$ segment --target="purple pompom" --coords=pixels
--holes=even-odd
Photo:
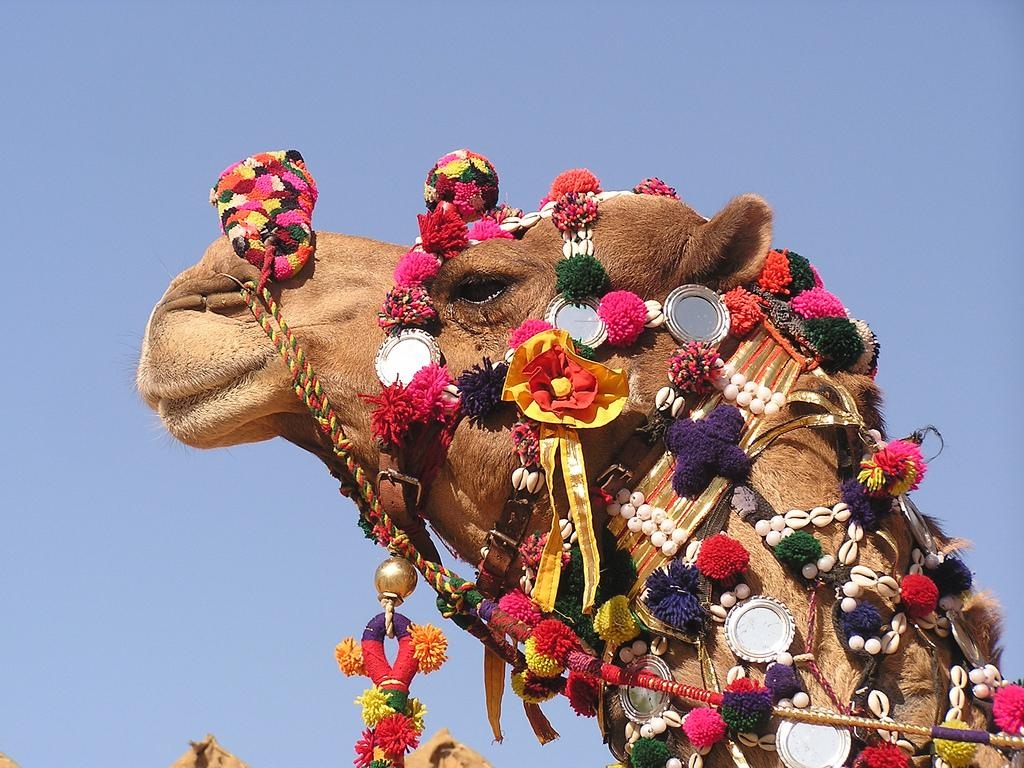
[[[720,405],[699,422],[681,418],[670,425],[666,433],[665,440],[667,447],[677,458],[673,479],[673,488],[679,496],[692,497],[703,492],[715,476],[720,475],[734,482],[742,482],[749,476],[750,460],[744,451],[737,446],[744,425],[743,416],[734,406]]]
[[[768,667],[765,676],[765,684],[771,692],[773,702],[777,703],[782,699],[791,699],[795,694],[804,689],[794,667],[791,665],[776,663]]]
[[[501,401],[502,391],[507,370],[507,363],[501,362],[493,366],[489,358],[484,357],[482,366],[474,365],[472,369],[464,371],[457,379],[457,384],[461,394],[461,408],[463,413],[473,421],[477,422],[488,415]]]
[[[965,563],[957,557],[948,555],[935,569],[928,569],[927,574],[935,583],[941,595],[956,595],[970,590],[974,581],[971,572]]]
[[[854,610],[848,613],[842,612],[840,622],[844,635],[848,639],[852,636],[870,637],[878,634],[882,623],[880,613],[874,605],[866,601],[859,604]]]
[[[654,616],[669,625],[691,633],[699,632],[703,626],[706,614],[697,597],[699,574],[696,568],[689,566],[678,560],[672,560],[666,569],[660,568],[654,571],[646,580],[648,606]]]
[[[891,512],[892,499],[888,496],[878,498],[868,495],[866,488],[856,479],[849,479],[842,484],[841,492],[843,501],[849,506],[852,521],[858,523],[866,530],[872,532],[877,531],[881,524],[884,517]]]

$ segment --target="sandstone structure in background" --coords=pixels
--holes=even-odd
[[[18,764],[4,754],[0,752],[0,768],[20,768]]]
[[[406,758],[406,768],[492,768],[491,764],[475,751],[456,741],[447,729],[442,729]],[[248,764],[243,762],[219,745],[211,733],[200,741],[191,743],[188,751],[169,768],[249,768]],[[19,768],[16,764],[7,760],[0,753],[0,768]]]

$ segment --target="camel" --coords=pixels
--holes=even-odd
[[[744,480],[711,483],[719,492],[703,524],[660,553],[639,549],[646,533],[630,528],[622,508],[642,506],[621,483],[598,497],[603,472],[621,461],[620,449],[660,418],[662,432],[674,414],[695,424],[711,415],[693,397],[665,392],[666,365],[681,343],[657,323],[657,307],[632,346],[601,345],[594,354],[598,365],[621,372],[629,387],[619,415],[598,428],[578,430],[603,566],[617,563],[604,531],[611,531],[621,551],[643,552],[642,574],[663,573],[670,560],[694,567],[698,541],[721,532],[750,554],[742,584],[733,573],[702,596],[706,620],[696,634],[655,617],[641,584],[627,592],[633,617],[641,619],[639,639],[605,643],[603,661],[621,666],[658,656],[677,683],[719,691],[747,678],[757,686],[789,651],[756,662],[738,657],[724,627],[750,593],[775,599],[794,625],[789,664],[798,670],[801,690],[786,697],[781,706],[848,707],[862,715],[927,726],[943,722],[949,710],[973,729],[991,728],[987,684],[998,684],[998,608],[992,599],[972,593],[914,617],[900,611],[900,590],[882,589],[954,556],[961,542],[947,537],[900,495],[875,533],[847,524],[840,468],[860,460],[867,434],[881,446],[887,441],[868,348],[853,365],[828,367],[785,342],[790,400],[747,418],[765,438]],[[351,473],[294,390],[293,375],[251,313],[243,287],[265,281],[268,270],[239,257],[228,237],[214,240],[198,263],[176,277],[156,305],[146,328],[137,378],[139,392],[173,437],[192,447],[216,448],[280,437],[317,456],[334,476],[351,487]],[[328,395],[356,466],[376,478],[381,453],[367,396],[382,392],[374,364],[383,338],[377,313],[407,246],[316,230],[309,241],[316,254],[292,273],[266,285]],[[661,302],[674,287],[698,285],[718,295],[756,283],[772,258],[772,209],[757,195],[741,194],[708,220],[670,194],[593,194],[599,205],[591,241],[612,288]],[[440,266],[428,285],[437,314],[432,330],[451,375],[507,358],[510,331],[531,318],[542,318],[556,296],[555,266],[575,247],[552,222],[550,204],[545,215],[516,216],[506,235],[473,242]],[[466,566],[477,566],[495,544],[494,529],[511,490],[509,477],[533,491],[529,534],[551,530],[553,514],[571,517],[562,487],[524,472],[508,438],[518,416],[511,402],[491,411],[453,424],[449,447],[417,511]],[[607,684],[598,705],[600,730],[614,757],[628,765],[647,765],[635,745],[658,741],[659,766],[801,765],[774,737],[777,720],[751,734],[733,729],[713,746],[695,746],[679,726],[694,703],[674,699],[653,716],[630,711],[629,687]],[[825,553],[838,553],[844,578],[866,587],[844,594],[845,583],[830,581],[820,558],[808,578],[783,565],[766,543],[780,518],[787,538],[797,526],[814,532]],[[885,653],[851,647],[837,636],[843,600],[870,592],[885,616],[876,641],[896,644]],[[889,738],[915,765],[928,764],[936,745],[928,736],[900,733]],[[519,556],[499,579],[499,592],[535,588],[540,575]],[[648,469],[649,473],[673,471],[658,431]],[[1005,765],[1006,754],[986,745],[964,764]],[[882,738],[861,727],[839,761]],[[809,422],[831,413],[831,423],[772,434],[773,426]],[[729,338],[722,342],[723,359],[747,347]],[[933,539],[932,561],[924,563],[920,537]],[[857,415],[856,427],[835,414]]]

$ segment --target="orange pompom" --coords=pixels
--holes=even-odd
[[[413,624],[409,629],[413,655],[418,664],[419,671],[426,674],[435,671],[447,660],[447,639],[440,629],[432,625],[426,624],[421,625]]]
[[[348,676],[365,675],[361,645],[352,637],[347,637],[337,644],[335,651],[335,657],[341,672]]]
[[[596,194],[601,191],[600,180],[588,169],[581,168],[564,171],[553,180],[549,195],[549,199],[556,199],[569,192],[580,193],[592,192]]]

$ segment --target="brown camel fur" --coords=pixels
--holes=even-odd
[[[192,446],[209,448],[281,437],[317,455],[336,475],[342,472],[305,409],[292,392],[287,370],[242,301],[235,280],[256,280],[257,270],[237,257],[223,237],[212,244],[199,263],[174,279],[153,313],[146,332],[138,374],[138,390],[176,438]],[[357,460],[368,470],[376,466],[377,454],[369,429],[369,407],[356,395],[379,391],[372,361],[382,338],[375,316],[403,247],[350,236],[317,232],[315,260],[295,278],[272,286],[287,320],[321,378],[354,445]],[[697,282],[722,291],[756,278],[771,240],[771,211],[761,198],[747,195],[736,198],[708,222],[680,201],[654,196],[621,196],[602,203],[594,234],[595,248],[615,287],[660,300],[675,285]],[[442,320],[439,341],[451,372],[466,370],[486,355],[497,361],[505,354],[508,331],[528,317],[540,317],[554,294],[553,266],[562,254],[560,234],[546,218],[517,240],[494,239],[472,246],[443,267],[430,289]],[[517,464],[506,433],[512,422],[511,408],[475,427],[465,420],[457,429],[448,460],[431,489],[425,512],[435,529],[466,561],[473,563],[508,493],[508,477]],[[834,445],[827,435],[802,430],[773,445],[756,463],[751,483],[778,510],[835,504],[840,499]],[[600,350],[601,363],[628,371],[631,397],[623,415],[601,430],[587,430],[582,437],[592,476],[612,462],[615,449],[645,418],[664,379],[665,362],[677,344],[664,330],[647,330],[628,352]],[[952,645],[939,638],[939,681],[933,684],[932,661],[924,644],[909,629],[900,650],[885,663],[876,687],[890,694],[895,719],[929,725],[944,716]],[[798,619],[797,647],[803,648],[802,625],[809,605],[807,593],[781,567],[750,526],[732,516],[725,529],[751,552],[751,588],[782,599]],[[852,695],[860,672],[829,628],[820,632],[814,655],[844,701]],[[889,529],[900,550],[895,559],[887,544],[866,536],[859,562],[880,572],[906,574],[912,543],[904,522],[894,514]],[[984,655],[994,661],[997,626],[995,605],[977,596],[964,611]],[[878,391],[867,376],[840,374],[834,378],[854,395],[868,426],[881,428]],[[704,685],[693,647],[674,642],[667,657],[678,681]],[[714,630],[710,648],[719,679],[737,660]],[[624,757],[623,717],[614,705],[606,727],[614,754]],[[483,281],[503,289],[493,300],[475,304],[461,298],[467,287]],[[834,552],[843,537],[840,525],[819,531],[824,550]],[[754,748],[744,750],[752,767],[777,764],[777,755]],[[829,699],[810,676],[803,677],[812,701],[825,704]],[[720,746],[705,759],[707,767],[733,764]],[[987,747],[978,752],[979,764],[1002,764],[1002,758]],[[835,596],[824,594],[819,627],[826,622]],[[984,727],[984,718],[975,707],[965,708],[976,727]],[[548,529],[541,503],[534,527]],[[691,747],[678,739],[684,761]],[[775,419],[791,415],[788,405]]]

